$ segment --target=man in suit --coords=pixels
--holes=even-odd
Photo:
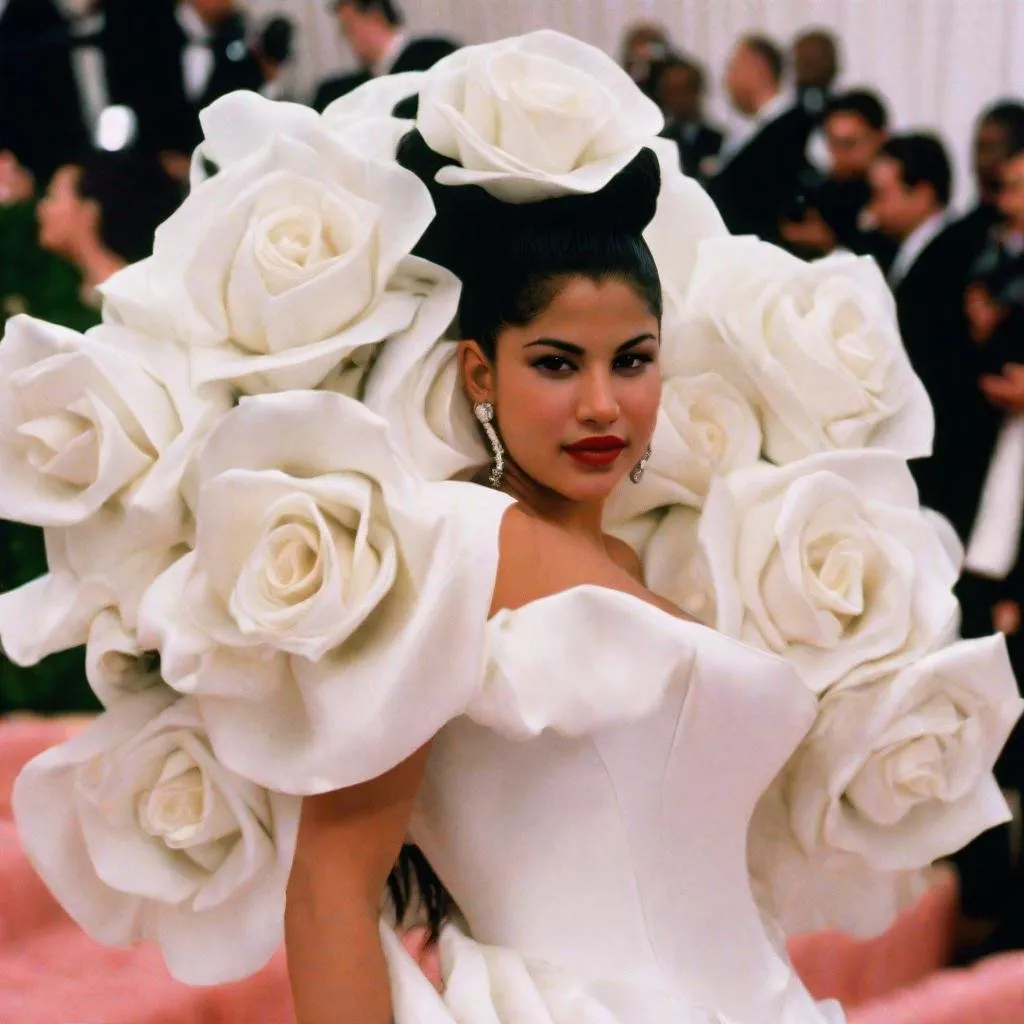
[[[820,28],[803,32],[795,41],[793,47],[793,62],[798,101],[811,119],[817,122],[824,118],[839,69],[839,50],[837,41],[831,33]]]
[[[912,464],[923,504],[945,514],[963,538],[969,530],[984,468],[971,465],[965,455],[971,448],[970,438],[979,416],[986,416],[976,383],[971,374],[971,354],[964,308],[964,296],[972,255],[964,247],[962,229],[951,222],[948,209],[952,188],[951,164],[943,144],[933,135],[912,134],[892,138],[882,147],[868,174],[872,193],[870,211],[880,230],[899,245],[887,276],[895,296],[900,330],[912,365],[926,387],[935,410],[936,427],[933,457]]]
[[[962,218],[962,229],[965,240],[975,254],[979,256],[988,243],[990,234],[999,224],[1001,217],[999,206],[1003,167],[1010,155],[1024,145],[1024,104],[1014,101],[1002,101],[987,108],[977,121],[973,143],[973,160],[977,191],[977,204]]]
[[[868,175],[873,162],[888,137],[888,115],[885,105],[877,95],[867,90],[853,90],[831,98],[825,112],[823,131],[829,158],[829,170],[825,176],[813,169],[807,174],[802,192],[795,197],[793,217],[781,226],[782,235],[789,244],[804,250],[809,257],[818,258],[840,248],[861,255],[873,255],[884,271],[895,255],[896,244],[879,232],[865,226],[865,211],[871,197]]]
[[[334,100],[345,95],[372,78],[387,74],[427,70],[458,48],[458,44],[446,38],[436,37],[410,38],[403,29],[404,18],[394,0],[338,0],[336,9],[342,33],[362,66],[360,71],[328,79],[321,84],[314,100],[314,107],[321,112]]]
[[[772,242],[780,241],[779,226],[784,212],[797,192],[801,175],[807,167],[805,153],[812,123],[802,107],[795,106],[783,94],[781,86],[784,64],[782,53],[771,41],[759,36],[748,36],[738,43],[727,66],[726,83],[733,105],[750,120],[745,131],[727,141],[720,154],[717,171],[709,180],[708,187],[730,231],[735,234],[753,234]]]
[[[693,61],[678,56],[670,58],[659,70],[655,80],[655,96],[666,117],[666,127],[661,135],[674,141],[679,148],[682,171],[693,177],[702,177],[702,164],[718,156],[725,136],[705,121],[704,114],[705,75],[702,67]]]
[[[9,149],[40,183],[44,183],[58,166],[79,156],[89,146],[89,134],[83,119],[71,62],[71,36],[67,22],[53,0],[8,0],[0,5],[0,150]]]

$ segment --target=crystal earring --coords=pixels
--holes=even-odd
[[[633,484],[639,484],[641,481],[647,466],[652,456],[652,448],[649,443],[639,462],[633,468],[630,473],[630,479]]]
[[[492,402],[481,402],[474,405],[474,414],[483,428],[491,448],[493,457],[493,463],[489,477],[489,483],[494,488],[500,488],[502,482],[504,470],[504,457],[505,451],[494,425],[494,408]]]

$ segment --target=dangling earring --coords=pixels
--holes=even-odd
[[[641,481],[647,466],[652,456],[652,448],[649,443],[639,462],[633,468],[630,473],[630,479],[633,484],[639,484]]]
[[[489,483],[495,489],[500,488],[502,482],[504,469],[504,448],[494,426],[494,408],[492,402],[481,402],[474,405],[474,414],[482,426],[492,450],[493,462],[489,477]]]

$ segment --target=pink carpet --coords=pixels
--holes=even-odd
[[[193,989],[171,980],[155,949],[110,950],[87,939],[54,902],[21,853],[10,817],[10,788],[17,771],[28,758],[66,737],[78,723],[18,719],[0,723],[0,928],[0,1024],[293,1024],[283,953],[258,975],[242,983],[208,989]],[[994,958],[969,971],[940,970],[949,959],[956,908],[955,882],[944,878],[880,939],[861,943],[834,932],[802,937],[790,944],[794,962],[812,992],[820,998],[839,998],[851,1012],[850,1024],[1021,1024],[1024,1020],[1024,954]]]

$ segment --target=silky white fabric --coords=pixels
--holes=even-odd
[[[896,129],[924,126],[938,127],[954,147],[958,167],[957,196],[959,206],[970,201],[969,146],[972,124],[981,107],[999,96],[1024,93],[1024,5],[1017,0],[760,0],[558,0],[519,0],[511,4],[488,4],[473,0],[403,0],[412,33],[447,31],[469,42],[484,41],[543,27],[566,31],[617,55],[625,28],[634,20],[652,20],[666,25],[676,45],[698,56],[708,67],[712,88],[712,109],[719,118],[725,114],[721,78],[728,52],[740,33],[761,29],[786,44],[805,26],[823,26],[837,33],[844,45],[842,85],[870,84],[890,98]]]
[[[437,736],[410,833],[454,894],[474,940],[450,931],[442,945],[447,1017],[423,989],[419,998],[398,980],[397,1021],[524,1022],[607,1024],[821,1024],[835,1013],[815,1005],[766,931],[750,890],[746,859],[747,829],[755,804],[804,735],[815,714],[815,701],[788,664],[621,593],[594,587],[580,587],[496,616],[489,625],[489,657],[482,686],[463,714]],[[401,958],[391,951],[391,970],[402,978]]]

